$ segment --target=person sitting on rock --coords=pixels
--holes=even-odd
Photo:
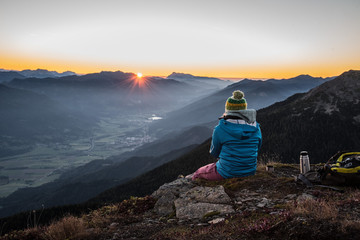
[[[236,90],[231,97],[228,98],[225,105],[225,112],[222,117],[219,118],[219,123],[215,128],[213,132],[210,153],[219,160],[215,163],[209,164],[198,169],[192,176],[192,180],[199,178],[210,180],[220,180],[228,178],[251,176],[255,174],[257,165],[257,157],[262,141],[262,137],[260,127],[256,120],[256,110],[252,109],[247,109],[247,103],[242,91]]]

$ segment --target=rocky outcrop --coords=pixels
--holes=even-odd
[[[231,198],[225,193],[223,186],[211,187],[204,187],[198,186],[191,189],[186,192],[180,194],[179,198],[175,200],[176,217],[180,219],[202,218],[208,214],[212,213],[223,214],[229,213],[233,213],[234,211]]]
[[[155,205],[154,210],[157,214],[161,216],[165,216],[173,213],[174,211],[174,201],[178,198],[180,194],[189,190],[196,185],[189,179],[184,178],[180,178],[172,182],[163,185],[157,190],[153,193],[152,192],[152,197],[156,198],[158,199]]]
[[[197,219],[202,218],[208,214],[212,214],[221,215],[234,212],[232,199],[226,193],[223,186],[210,187],[198,186],[189,179],[181,178],[169,183],[165,184],[152,194],[152,196],[158,199],[153,210],[158,214],[164,216],[171,214],[175,212],[178,219]]]
[[[208,219],[221,218],[233,213],[250,212],[260,210],[272,212],[277,215],[279,212],[275,206],[280,206],[290,202],[313,198],[312,192],[306,192],[302,185],[295,182],[293,176],[298,173],[299,169],[288,167],[283,167],[271,172],[268,172],[242,179],[232,181],[230,180],[213,184],[210,187],[200,181],[193,181],[187,178],[179,178],[172,182],[164,184],[151,195],[158,200],[157,201],[153,210],[157,215],[172,218],[176,216],[177,220],[183,221],[190,220],[205,221],[212,225]],[[247,179],[248,184],[243,184],[242,187],[233,187]],[[226,192],[224,186],[228,186]]]

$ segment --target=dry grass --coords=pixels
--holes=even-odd
[[[257,164],[257,171],[266,171],[266,167],[269,166],[273,166],[275,169],[275,171],[280,168],[292,168],[299,169],[299,165],[295,164],[287,163],[283,163],[278,160],[279,159],[273,158],[269,158],[271,159],[265,159],[267,160],[260,159]]]
[[[290,207],[290,211],[294,213],[296,215],[305,216],[311,218],[315,220],[335,220],[338,216],[338,210],[335,205],[323,200],[306,199]]]
[[[44,233],[47,239],[51,240],[78,239],[89,239],[92,234],[93,236],[93,233],[88,231],[84,222],[81,218],[74,217],[72,216],[68,216],[57,222],[49,226]]]
[[[266,166],[273,166],[280,163],[279,161],[271,160],[269,161],[258,161],[257,168],[258,172],[260,170],[265,170],[266,168]]]

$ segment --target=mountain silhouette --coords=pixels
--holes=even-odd
[[[209,91],[208,94],[212,91],[215,90],[219,90],[225,87],[226,86],[231,84],[231,82],[229,81],[222,80],[218,78],[206,77],[195,76],[190,74],[178,73],[174,72],[168,76],[167,79],[172,79],[189,84],[195,87],[199,87],[201,89],[205,89]]]
[[[360,129],[360,71],[349,71],[342,74],[338,77],[315,88],[306,93],[297,94],[283,101],[270,106],[258,112],[258,121],[261,125],[263,136],[263,146],[261,152],[266,157],[279,159],[284,162],[289,162],[293,163],[298,161],[300,151],[306,150],[309,154],[311,162],[324,162],[338,151],[356,149],[360,148],[360,139],[359,135]]]
[[[173,110],[185,104],[190,99],[196,97],[197,90],[189,84],[170,79],[166,79],[157,77],[146,77],[138,78],[134,73],[125,73],[120,71],[112,72],[104,72],[88,74],[80,76],[75,75],[56,78],[37,78],[15,79],[8,83],[9,86],[25,89],[44,94],[53,99],[73,109],[79,110],[96,116],[108,115],[109,113],[122,111],[128,113],[142,111]],[[168,99],[172,99],[170,105]]]
[[[3,83],[9,82],[13,80],[14,79],[22,79],[26,77],[22,75],[15,71],[2,71],[4,72],[0,72],[0,84]]]
[[[27,69],[29,70],[25,70],[19,71],[20,74],[28,78],[43,78],[62,77],[67,76],[76,75],[76,73],[70,71],[66,71],[62,73],[60,73],[56,71],[50,71],[43,69],[31,70]]]

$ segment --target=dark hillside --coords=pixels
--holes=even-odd
[[[151,193],[164,183],[172,181],[179,175],[186,175],[196,171],[199,167],[217,161],[209,153],[211,139],[209,139],[193,150],[182,156],[153,170],[141,175],[126,183],[113,188],[102,193],[88,202],[89,204],[100,203],[117,202],[133,196],[144,196]]]
[[[261,151],[263,155],[278,158],[282,161],[294,163],[298,161],[300,151],[308,150],[311,162],[325,162],[334,154],[340,150],[359,150],[360,146],[360,71],[350,71],[344,73],[340,76],[317,87],[306,93],[295,95],[282,102],[277,103],[271,106],[258,111],[258,121],[261,125],[263,136],[263,146]]]

